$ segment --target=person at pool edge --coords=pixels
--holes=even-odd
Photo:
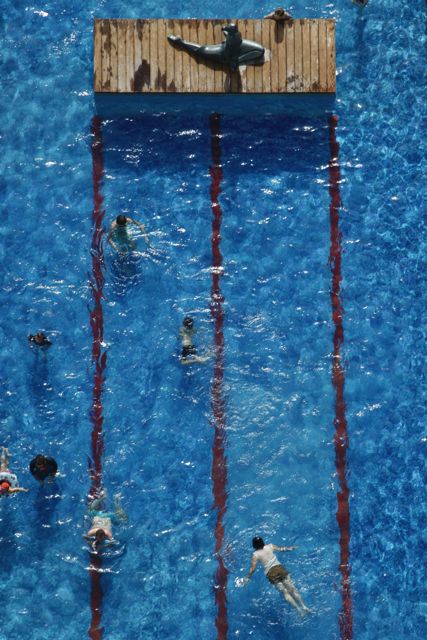
[[[280,7],[278,8],[277,8],[272,12],[263,17],[265,18],[263,19],[271,19],[279,23],[288,22],[292,22],[293,20],[292,16],[281,7]]]
[[[10,454],[8,448],[2,447],[1,459],[0,468],[0,496],[4,496],[15,493],[20,492],[28,492],[29,489],[18,486],[18,480],[16,475],[9,470]]]
[[[128,521],[128,517],[121,505],[121,497],[119,493],[114,496],[114,512],[107,512],[104,507],[104,502],[107,496],[106,491],[101,490],[98,497],[93,499],[89,505],[88,510],[92,518],[91,525],[86,535],[83,536],[90,544],[92,552],[98,552],[104,543],[115,543],[116,541],[113,537],[112,529],[113,523],[117,524]]]
[[[179,336],[180,334],[182,348],[180,360],[182,365],[187,365],[204,363],[208,360],[208,356],[198,356],[196,348],[193,344],[193,336],[196,332],[192,318],[187,315],[184,319],[179,331]]]
[[[51,457],[38,454],[30,463],[30,471],[34,478],[39,481],[42,486],[47,477],[49,479],[49,483],[53,482],[53,480],[58,470],[58,466],[55,460]]]
[[[121,254],[127,253],[136,249],[136,242],[129,233],[128,229],[129,229],[128,225],[137,226],[142,232],[146,243],[149,244],[149,238],[147,233],[143,224],[129,217],[122,215],[118,215],[115,220],[111,223],[109,231],[107,235],[107,242],[112,246],[114,250]]]
[[[247,576],[236,581],[237,585],[242,587],[246,585],[254,572],[259,561],[263,567],[266,577],[292,606],[294,606],[301,615],[307,614],[311,610],[306,606],[291,579],[289,573],[278,560],[273,551],[292,551],[298,548],[294,546],[288,547],[282,547],[271,544],[265,544],[262,538],[257,536],[253,538],[252,543],[254,550],[252,558],[252,562]]]

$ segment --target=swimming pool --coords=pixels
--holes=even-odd
[[[425,636],[427,599],[423,578],[426,515],[423,504],[426,434],[424,419],[425,333],[423,280],[425,173],[425,2],[371,1],[363,12],[347,1],[324,3],[292,2],[294,16],[337,18],[337,125],[326,115],[237,119],[224,113],[214,120],[194,114],[103,121],[93,120],[91,19],[95,16],[140,17],[139,3],[99,2],[47,2],[35,7],[11,2],[0,19],[4,44],[2,195],[2,381],[1,441],[12,449],[14,468],[30,493],[0,503],[4,619],[0,637],[74,638],[87,636],[96,602],[91,597],[90,559],[83,540],[93,434],[102,426],[104,450],[100,452],[102,479],[111,496],[121,490],[130,523],[116,532],[122,546],[102,563],[100,628],[91,638],[283,638],[338,638],[414,640]],[[234,582],[249,566],[253,534],[300,548],[283,559],[314,614],[301,621],[257,571],[247,589],[235,589]],[[339,484],[334,436],[336,418],[347,421],[350,530],[350,588],[347,594],[347,626],[341,626],[343,602],[340,565],[340,532],[336,517]],[[145,222],[153,249],[121,261],[103,243],[104,253],[93,249],[93,211],[107,224],[120,212]],[[146,5],[147,16],[262,16],[271,6],[251,2],[235,8],[215,0],[206,10],[187,2],[178,13],[172,3]],[[198,351],[211,353],[210,361],[196,369],[180,367],[178,329],[187,313],[196,319]],[[27,471],[27,462],[40,450],[53,454],[62,474],[54,486],[39,490]],[[45,357],[28,348],[26,335],[42,328],[55,342]],[[336,293],[343,308],[344,343],[338,345],[341,370],[332,369],[338,318]],[[93,346],[100,347],[98,378],[93,359]],[[103,290],[96,307],[90,282]],[[329,262],[331,249],[342,253],[340,264]],[[339,144],[339,177],[336,172],[334,136]],[[336,400],[343,383],[345,407]],[[343,206],[333,211],[338,196]]]

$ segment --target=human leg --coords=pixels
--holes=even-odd
[[[114,498],[115,512],[115,516],[117,520],[123,522],[127,522],[128,520],[128,516],[126,512],[124,510],[121,503],[121,496],[118,492],[118,494],[115,494]]]
[[[286,601],[290,603],[294,608],[296,608],[299,613],[302,613],[300,607],[285,587],[283,582],[279,582],[274,585],[277,590],[282,594]]]
[[[289,576],[283,581],[283,583],[285,588],[292,598],[300,605],[301,609],[305,612],[309,612],[310,610],[305,604],[302,599],[293,582]]]
[[[3,471],[7,471],[9,467],[10,455],[8,448],[2,447],[1,460],[1,465],[0,470]]]

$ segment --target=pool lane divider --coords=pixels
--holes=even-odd
[[[89,493],[91,498],[98,495],[102,487],[102,467],[104,447],[103,436],[103,405],[102,400],[107,360],[107,353],[102,348],[104,333],[103,302],[104,270],[104,264],[102,243],[105,232],[102,187],[104,172],[104,167],[102,137],[102,120],[96,116],[92,120],[91,132],[92,136],[91,150],[92,156],[93,200],[91,253],[92,269],[89,279],[93,302],[93,306],[90,310],[90,324],[92,331],[92,364],[94,368],[90,417],[92,427],[91,438],[91,455],[88,466],[91,483]],[[101,626],[102,616],[103,594],[101,579],[102,560],[99,554],[90,553],[90,571],[91,591],[90,595],[91,621],[88,635],[91,640],[102,640],[104,630]]]
[[[339,146],[336,136],[338,121],[337,116],[332,115],[329,120],[329,145],[330,151],[329,170],[330,216],[330,253],[329,260],[332,275],[331,296],[332,317],[334,325],[332,373],[332,382],[335,392],[335,415],[334,422],[335,430],[334,439],[336,471],[339,484],[339,489],[337,493],[337,509],[336,516],[338,524],[340,537],[340,562],[342,605],[342,609],[339,620],[341,640],[351,640],[353,636],[352,609],[352,601],[350,577],[351,570],[350,561],[350,527],[349,490],[347,482],[347,474],[348,470],[347,455],[349,440],[347,428],[346,409],[344,396],[345,376],[345,370],[342,361],[341,347],[344,343],[343,317],[344,313],[341,291],[342,274],[341,270],[342,256],[342,237],[340,229],[340,212],[341,206],[340,183]]]
[[[215,351],[214,372],[211,393],[212,421],[214,432],[212,451],[212,467],[211,471],[213,486],[213,507],[216,511],[215,536],[215,553],[217,560],[214,582],[214,592],[217,611],[216,615],[215,624],[217,631],[217,640],[226,640],[228,631],[227,600],[227,594],[228,570],[224,561],[224,519],[227,508],[227,461],[225,452],[226,442],[226,431],[225,404],[223,394],[224,362],[224,343],[223,322],[224,316],[223,305],[224,299],[221,292],[220,281],[223,271],[223,259],[220,248],[222,215],[222,210],[218,199],[221,192],[221,185],[223,174],[221,163],[221,139],[220,118],[219,114],[211,114],[210,119],[211,147],[212,161],[210,169],[211,185],[210,190],[212,217],[212,233],[211,237],[212,255],[212,280],[210,306],[211,314],[214,321],[214,339]]]

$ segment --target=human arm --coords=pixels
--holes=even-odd
[[[110,226],[110,228],[108,232],[106,240],[113,248],[117,253],[121,253],[118,247],[112,238],[114,232],[117,226],[117,225],[116,221],[113,221]]]
[[[295,546],[285,547],[284,545],[283,547],[279,546],[273,544],[273,550],[276,551],[282,552],[283,551],[292,551],[296,549],[298,548]]]
[[[257,558],[253,554],[252,559],[252,560],[247,576],[241,579],[241,586],[245,586],[248,583],[256,568],[257,562]]]
[[[28,488],[16,487],[15,488],[9,487],[9,493],[24,492],[28,492],[29,490]]]
[[[139,227],[143,234],[145,240],[147,244],[150,244],[150,241],[144,225],[140,222],[131,218],[127,218],[128,222],[130,222],[135,225]]]

